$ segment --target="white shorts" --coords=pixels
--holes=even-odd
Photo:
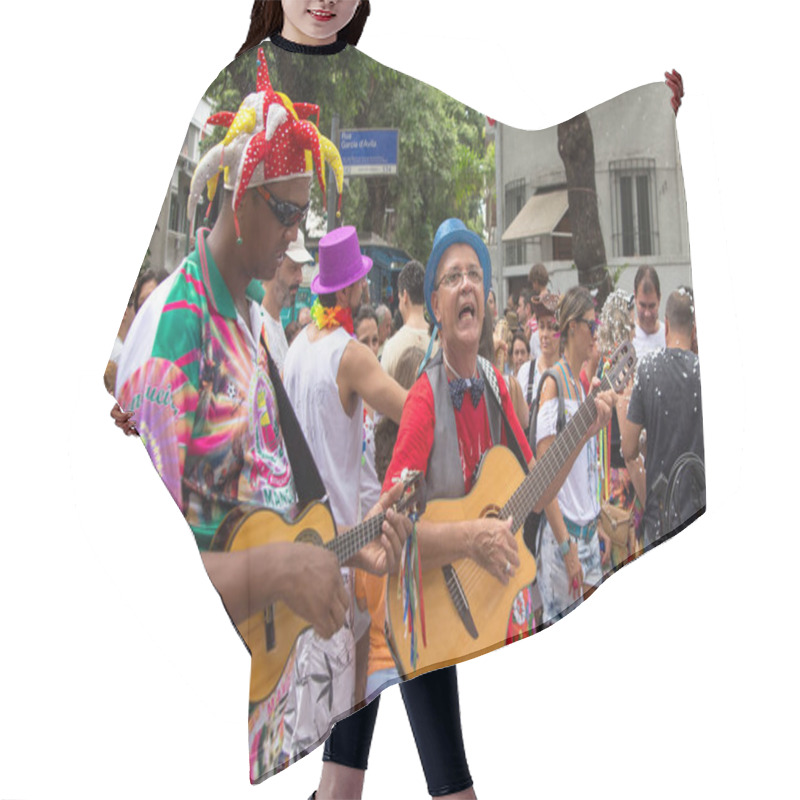
[[[570,589],[564,559],[549,523],[545,522],[542,536],[538,567],[538,583],[543,605],[543,623],[554,622],[575,606],[581,602],[581,598],[575,599]],[[601,556],[598,536],[596,532],[588,541],[582,538],[576,540],[578,545],[578,555],[584,575],[584,583],[595,587],[602,582]]]

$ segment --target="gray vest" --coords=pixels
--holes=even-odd
[[[435,418],[433,445],[429,456],[426,476],[427,494],[429,499],[464,497],[465,485],[458,443],[454,408],[450,396],[441,348],[427,365],[426,370],[433,394]],[[491,367],[484,359],[478,358],[478,368],[485,381],[484,397],[488,414],[492,444],[500,444],[503,424],[503,414],[497,398],[490,385],[490,380],[497,379]],[[492,375],[487,377],[487,370],[492,370]],[[466,396],[463,402],[472,402]]]

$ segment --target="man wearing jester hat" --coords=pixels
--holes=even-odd
[[[119,365],[116,394],[121,407],[134,412],[134,422],[161,477],[193,530],[205,567],[234,624],[281,600],[325,638],[343,626],[349,602],[334,554],[323,548],[292,542],[276,542],[237,552],[213,552],[221,522],[232,509],[268,508],[291,517],[323,493],[322,484],[271,357],[259,307],[264,293],[259,281],[272,279],[308,210],[312,167],[324,192],[326,159],[332,162],[341,194],[341,162],[337,151],[304,116],[314,111],[314,106],[294,103],[271,87],[263,52],[259,49],[257,91],[244,99],[237,113],[216,113],[208,122],[228,127],[227,136],[200,161],[192,182],[188,211],[191,219],[205,187],[213,200],[221,172],[225,185],[220,214],[211,231],[199,229],[196,248],[155,292],[131,327]],[[301,754],[284,719],[295,666],[291,655],[275,691],[264,702],[250,702],[251,779],[254,783],[285,766]],[[388,510],[381,537],[362,549],[347,563],[380,574],[394,568],[411,526],[407,518]],[[381,498],[381,508],[388,509],[402,491],[400,486]]]

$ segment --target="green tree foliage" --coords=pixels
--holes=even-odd
[[[398,175],[346,179],[342,210],[342,224],[354,224],[362,234],[371,231],[384,237],[424,262],[431,249],[436,228],[446,217],[459,216],[471,228],[483,236],[485,208],[489,205],[494,184],[494,150],[484,144],[484,116],[423,83],[382,65],[351,48],[335,56],[320,57],[295,54],[265,45],[272,87],[287,94],[293,101],[315,103],[320,106],[320,131],[330,138],[333,113],[338,114],[340,128],[397,128],[399,132]],[[236,111],[243,97],[255,89],[256,50],[250,51],[221,72],[206,94],[216,109]],[[312,194],[313,209],[321,214],[322,196],[315,184]],[[205,149],[221,139],[225,131],[218,128],[203,144]],[[393,225],[386,227],[386,208],[394,209]]]

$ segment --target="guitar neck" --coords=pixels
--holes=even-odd
[[[385,511],[381,512],[355,526],[342,535],[337,535],[324,546],[335,554],[340,565],[344,564],[366,545],[380,536],[383,523],[385,519]],[[397,502],[394,507],[398,514],[414,511],[419,515],[424,509],[424,492],[420,489],[424,483],[424,479],[420,471],[405,471],[403,481],[404,493]]]
[[[574,450],[580,443],[596,418],[596,410],[593,398],[597,392],[607,388],[608,381],[604,379],[600,386],[592,390],[578,410],[542,457],[538,459],[534,467],[500,512],[500,517],[504,519],[511,517],[521,522],[532,511],[547,488],[567,461]]]
[[[357,525],[341,535],[337,536],[324,546],[335,554],[339,563],[344,564],[367,544],[380,535],[382,524],[385,518],[385,513],[381,513]]]

